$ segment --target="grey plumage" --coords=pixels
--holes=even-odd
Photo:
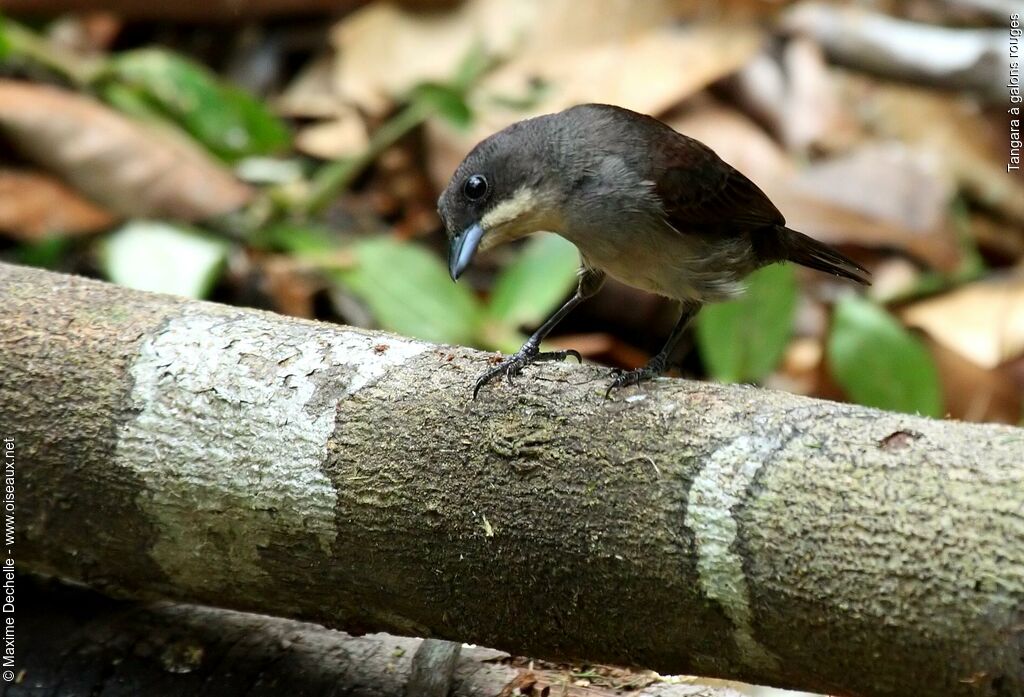
[[[452,276],[456,278],[472,257],[477,242],[482,249],[543,230],[557,233],[577,245],[585,271],[599,279],[606,273],[630,285],[683,302],[687,319],[704,303],[729,299],[742,291],[744,277],[761,266],[780,261],[791,261],[866,284],[867,271],[832,248],[786,226],[784,217],[757,186],[698,141],[678,133],[654,118],[609,105],[589,104],[516,123],[479,143],[459,166],[439,201],[439,212],[452,239]],[[537,356],[536,346],[511,358],[503,369],[509,378]],[[661,369],[682,327],[678,329],[650,369],[625,382],[642,381]],[[542,337],[553,325],[550,321],[537,332]]]

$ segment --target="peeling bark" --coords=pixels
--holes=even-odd
[[[133,292],[96,282],[3,265],[0,269],[0,429],[17,437],[19,513],[16,558],[19,568],[60,575],[115,593],[169,598],[310,620],[351,631],[381,631],[465,641],[553,660],[578,659],[647,667],[666,673],[696,673],[840,694],[880,696],[915,694],[999,696],[1024,694],[1024,429],[918,418],[758,389],[665,379],[603,400],[604,370],[564,365],[536,366],[512,388],[497,386],[470,402],[471,383],[486,363],[478,352],[250,311]]]

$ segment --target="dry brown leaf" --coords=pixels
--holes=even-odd
[[[157,127],[135,122],[91,99],[58,88],[0,79],[0,132],[6,134],[13,145],[28,158],[48,168],[87,196],[115,213],[128,217],[149,216],[191,221],[209,218],[236,210],[250,199],[251,191],[222,166],[191,143]]]
[[[0,230],[17,240],[28,242],[37,241],[50,235],[70,236],[99,231],[111,227],[116,221],[115,217],[52,177],[41,173],[13,170],[0,170]]]
[[[866,247],[903,249],[910,255],[936,269],[949,272],[955,270],[960,262],[960,251],[953,240],[944,234],[924,234],[906,228],[898,224],[876,218],[795,190],[787,186],[785,181],[766,185],[764,189],[786,217],[789,226],[802,231],[830,244],[850,244]]]
[[[292,118],[330,118],[335,116],[341,108],[353,109],[335,91],[334,77],[335,61],[334,56],[325,54],[316,58],[304,68],[300,72],[279,97],[274,101],[274,111],[280,115]]]
[[[846,155],[820,161],[803,170],[794,182],[797,189],[877,218],[897,223],[908,229],[925,232],[938,230],[946,224],[946,213],[954,193],[954,183],[943,167],[938,154],[921,148],[912,148],[897,142],[868,144]]]
[[[326,160],[357,156],[367,148],[369,139],[365,122],[354,109],[339,108],[332,119],[309,126],[299,131],[295,138],[295,148],[304,153]]]
[[[884,138],[895,138],[929,149],[941,157],[946,170],[952,174],[962,189],[976,201],[1019,223],[1024,223],[1024,178],[1006,173],[1007,133],[995,128],[973,100],[959,96],[895,84],[877,83],[853,74],[843,74],[838,83],[845,108],[859,117],[867,129]]]
[[[262,259],[259,264],[262,272],[261,289],[271,300],[274,311],[286,315],[311,319],[315,317],[314,295],[325,287],[321,274],[317,273],[320,269],[311,267],[291,257],[280,255],[271,255]]]
[[[990,369],[1021,356],[1024,352],[1024,274],[1017,274],[1010,277],[973,283],[948,293],[912,304],[902,310],[901,316],[906,324],[923,329],[939,343],[957,352],[981,367]]]
[[[1011,262],[1024,259],[1024,226],[1016,226],[979,214],[972,214],[970,218],[970,234],[987,256],[994,256]]]
[[[505,122],[538,114],[557,111],[584,102],[608,102],[644,113],[660,114],[719,79],[733,73],[756,53],[761,41],[761,33],[749,28],[708,25],[689,28],[661,27],[614,41],[607,41],[584,47],[557,48],[541,52],[530,52],[506,64],[490,75],[482,85],[483,101],[487,94],[516,95],[528,94],[531,84],[539,80],[549,86],[546,95],[530,110],[509,115],[508,109],[483,114]]]
[[[395,99],[417,83],[428,80],[443,81],[450,79],[473,46],[479,44],[496,57],[540,55],[556,50],[574,51],[584,47],[626,38],[661,25],[685,9],[672,0],[646,0],[639,4],[631,0],[605,0],[598,11],[582,11],[578,0],[468,0],[450,11],[430,13],[405,11],[388,3],[375,3],[346,17],[332,30],[332,42],[338,53],[335,79],[337,94],[372,113],[381,113]],[[688,67],[684,65],[677,69],[684,74]]]
[[[779,56],[766,50],[745,65],[731,82],[740,102],[750,111],[771,127],[788,149],[796,151],[806,151],[810,146],[833,136],[837,128],[844,128],[846,119],[840,108],[823,53],[815,42],[802,38],[797,38],[785,43]]]
[[[1024,394],[1024,383],[1009,364],[987,370],[959,353],[926,336],[926,342],[938,368],[943,396],[943,402],[950,418],[971,421],[1019,424],[1022,416],[1021,401]]]
[[[536,22],[541,5],[540,0],[528,0],[512,3],[501,0],[470,0],[447,12],[419,13],[404,10],[390,3],[374,3],[346,17],[333,28],[331,38],[337,53],[334,78],[336,95],[371,113],[379,114],[387,110],[396,99],[417,83],[428,80],[441,81],[449,79],[477,41],[496,55],[508,55],[519,32]]]
[[[428,141],[431,147],[430,167],[435,183],[442,185],[454,168],[476,142],[516,121],[536,115],[558,111],[574,104],[589,102],[612,103],[644,113],[661,114],[718,80],[735,71],[758,50],[761,34],[753,29],[703,26],[689,29],[659,28],[617,41],[599,43],[586,48],[560,49],[525,55],[506,64],[488,76],[476,92],[473,106],[476,117],[472,130],[462,132],[442,123],[431,123],[428,129]],[[527,110],[503,107],[496,98],[526,95],[537,79],[548,85],[544,96]]]

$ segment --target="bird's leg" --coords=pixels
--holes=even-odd
[[[607,390],[605,396],[606,400],[614,389],[636,384],[659,376],[664,373],[668,366],[668,362],[689,323],[701,308],[701,303],[697,301],[690,301],[682,303],[681,314],[662,349],[644,367],[628,371],[616,370],[617,374]]]
[[[581,362],[581,354],[573,349],[549,352],[541,352],[539,348],[540,344],[559,322],[584,300],[594,295],[603,283],[605,275],[601,271],[584,266],[580,271],[577,292],[533,333],[516,353],[508,357],[479,377],[474,385],[473,396],[474,401],[481,387],[502,374],[511,385],[513,378],[521,373],[523,368],[531,363],[539,361],[560,361],[572,355]]]

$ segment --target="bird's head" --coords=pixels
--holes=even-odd
[[[453,280],[457,280],[469,265],[478,249],[486,249],[540,231],[557,232],[560,224],[560,181],[551,173],[544,141],[545,133],[540,118],[516,124],[485,139],[470,152],[457,169],[438,202],[438,212],[446,228],[449,241],[449,271]]]

